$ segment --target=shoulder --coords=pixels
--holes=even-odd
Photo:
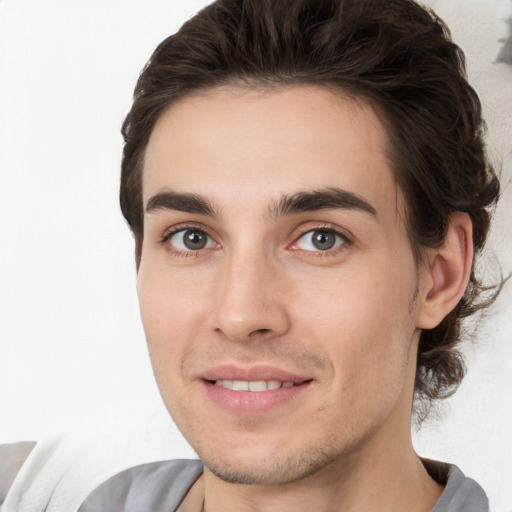
[[[489,512],[489,503],[485,492],[479,484],[471,478],[466,477],[460,469],[454,465],[427,460],[423,460],[424,465],[433,478],[446,484],[442,495],[431,512]]]
[[[190,488],[201,474],[203,470],[202,462],[195,460],[171,460],[150,463],[137,466],[126,470],[113,476],[94,490],[86,499],[80,508],[78,512],[98,512],[106,510],[115,510],[119,512],[139,512],[143,510],[150,510],[154,512],[169,512],[177,508]]]

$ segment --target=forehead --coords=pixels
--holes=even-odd
[[[318,87],[308,86],[284,86],[276,89],[266,90],[242,88],[220,88],[187,97],[171,105],[161,116],[155,126],[146,151],[143,179],[144,203],[153,195],[168,188],[180,192],[193,192],[229,204],[237,198],[246,201],[251,197],[251,204],[264,203],[284,195],[301,191],[334,187],[396,205],[397,191],[387,156],[388,139],[384,128],[373,108],[365,102]]]

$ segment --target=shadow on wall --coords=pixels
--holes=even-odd
[[[507,39],[503,39],[504,44],[499,53],[496,62],[500,63],[504,63],[512,65],[512,15],[508,20],[509,30],[509,34]]]

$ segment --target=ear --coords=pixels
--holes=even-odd
[[[472,221],[467,213],[457,212],[450,215],[448,228],[442,245],[437,248],[427,249],[425,262],[420,270],[420,281],[417,314],[417,327],[421,329],[431,329],[437,326],[456,306],[466,289],[469,281],[473,260]]]

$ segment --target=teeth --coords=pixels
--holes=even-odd
[[[264,381],[251,381],[248,383],[248,387],[249,391],[257,392],[266,391],[267,389],[267,383]]]
[[[249,382],[247,381],[240,381],[235,380],[233,383],[232,387],[233,391],[248,391],[249,389]]]
[[[277,389],[281,387],[281,382],[279,381],[272,380],[267,382],[267,389],[270,390]]]
[[[282,388],[288,388],[294,386],[294,383],[289,381],[283,382],[274,380],[266,381],[251,381],[229,380],[215,380],[215,385],[235,391],[245,391],[260,392]]]

